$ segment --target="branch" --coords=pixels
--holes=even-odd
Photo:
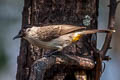
[[[28,80],[43,80],[44,78],[44,74],[46,71],[48,69],[55,63],[56,59],[52,57],[47,57],[49,58],[44,57],[40,59],[36,61],[35,61],[31,69],[30,79]]]
[[[93,60],[88,58],[81,57],[75,56],[65,54],[63,55],[57,55],[49,57],[44,57],[34,62],[34,63],[31,69],[31,75],[30,73],[31,76],[29,80],[37,80],[35,79],[39,80],[43,80],[44,79],[44,75],[46,71],[52,67],[53,65],[58,64],[66,66],[76,66],[80,68],[89,70],[94,68],[95,64]]]
[[[110,6],[109,13],[109,17],[108,28],[110,29],[114,29],[115,21],[115,14],[118,3],[120,3],[120,1],[117,2],[116,0],[110,0],[110,3],[109,8]],[[101,54],[102,58],[104,58],[108,49],[110,48],[110,44],[112,37],[112,33],[110,32],[111,33],[107,33],[104,43],[100,51],[100,56]]]

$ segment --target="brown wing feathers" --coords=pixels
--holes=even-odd
[[[52,25],[50,26],[40,27],[37,32],[40,36],[40,38],[39,36],[40,40],[49,41],[62,35],[67,34],[73,32],[82,30],[86,28],[87,27],[83,27],[68,25]]]
[[[60,36],[61,35],[67,34],[73,32],[80,31],[86,28],[87,27],[82,27],[69,25],[64,26],[63,27],[61,26]]]

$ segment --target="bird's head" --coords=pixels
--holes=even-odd
[[[14,40],[20,38],[25,38],[30,31],[32,29],[29,28],[25,28],[27,29],[21,29],[17,35],[12,39]]]

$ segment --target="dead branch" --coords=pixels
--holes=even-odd
[[[29,80],[43,80],[44,78],[44,74],[48,68],[49,69],[56,61],[57,60],[53,57],[46,57],[48,58],[44,57],[40,59],[36,61],[35,61],[31,69],[31,74],[29,75],[31,75]]]
[[[57,55],[49,57],[44,57],[34,62],[34,63],[31,69],[31,76],[29,80],[37,80],[35,79],[39,80],[43,80],[44,79],[44,75],[46,71],[46,70],[50,69],[53,65],[57,64],[61,64],[62,65],[63,64],[67,66],[76,66],[83,69],[89,70],[94,68],[95,64],[93,60],[88,58],[81,57],[68,55],[66,54],[62,55]]]
[[[102,60],[108,60],[112,59],[108,56],[106,56],[106,54],[108,50],[109,48],[110,50],[110,45],[112,37],[112,33],[110,32],[111,33],[107,33],[106,36],[104,43],[100,51],[95,48],[92,46],[92,50],[93,49],[96,62],[96,70],[95,68],[96,72],[95,70],[96,73],[95,80],[100,80],[100,77],[102,73]],[[120,3],[120,1],[117,2],[116,0],[110,0],[110,3],[109,8],[110,6],[109,12],[109,16],[108,29],[112,29],[113,30],[114,29],[115,21],[115,14],[118,3]]]
[[[116,0],[110,0],[109,11],[109,18],[108,25],[108,29],[114,29],[115,21],[115,14],[118,3],[120,3],[120,1],[117,2]],[[112,38],[112,33],[107,33],[104,43],[100,51],[100,55],[101,55],[103,59],[105,57],[106,53],[110,47],[110,43]]]

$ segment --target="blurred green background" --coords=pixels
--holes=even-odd
[[[24,1],[22,0],[0,0],[0,80],[15,80],[16,78],[17,62],[17,57],[19,53],[19,46],[20,42],[19,40],[15,40],[13,41],[12,39],[18,32],[21,26],[22,12],[23,7],[24,3]]]
[[[20,29],[22,22],[21,24],[22,18],[22,11],[24,3],[24,0],[0,0],[0,80],[14,80],[16,79],[17,63],[17,57],[19,53],[20,41],[21,40],[12,40],[13,37],[17,34]],[[120,80],[120,68],[119,70],[120,62],[120,30],[118,26],[120,26],[120,4],[117,9],[116,20],[116,26],[117,32],[113,34],[112,44],[110,45],[114,48],[113,49],[108,51],[109,54],[112,58],[112,60],[108,62],[104,62],[106,63],[106,67],[105,71],[102,76],[102,79],[100,80]],[[99,29],[106,29],[107,24],[108,12],[109,11],[107,6],[109,2],[109,0],[100,0],[99,13]],[[103,34],[98,34],[98,48],[101,48],[104,38],[105,35]]]

